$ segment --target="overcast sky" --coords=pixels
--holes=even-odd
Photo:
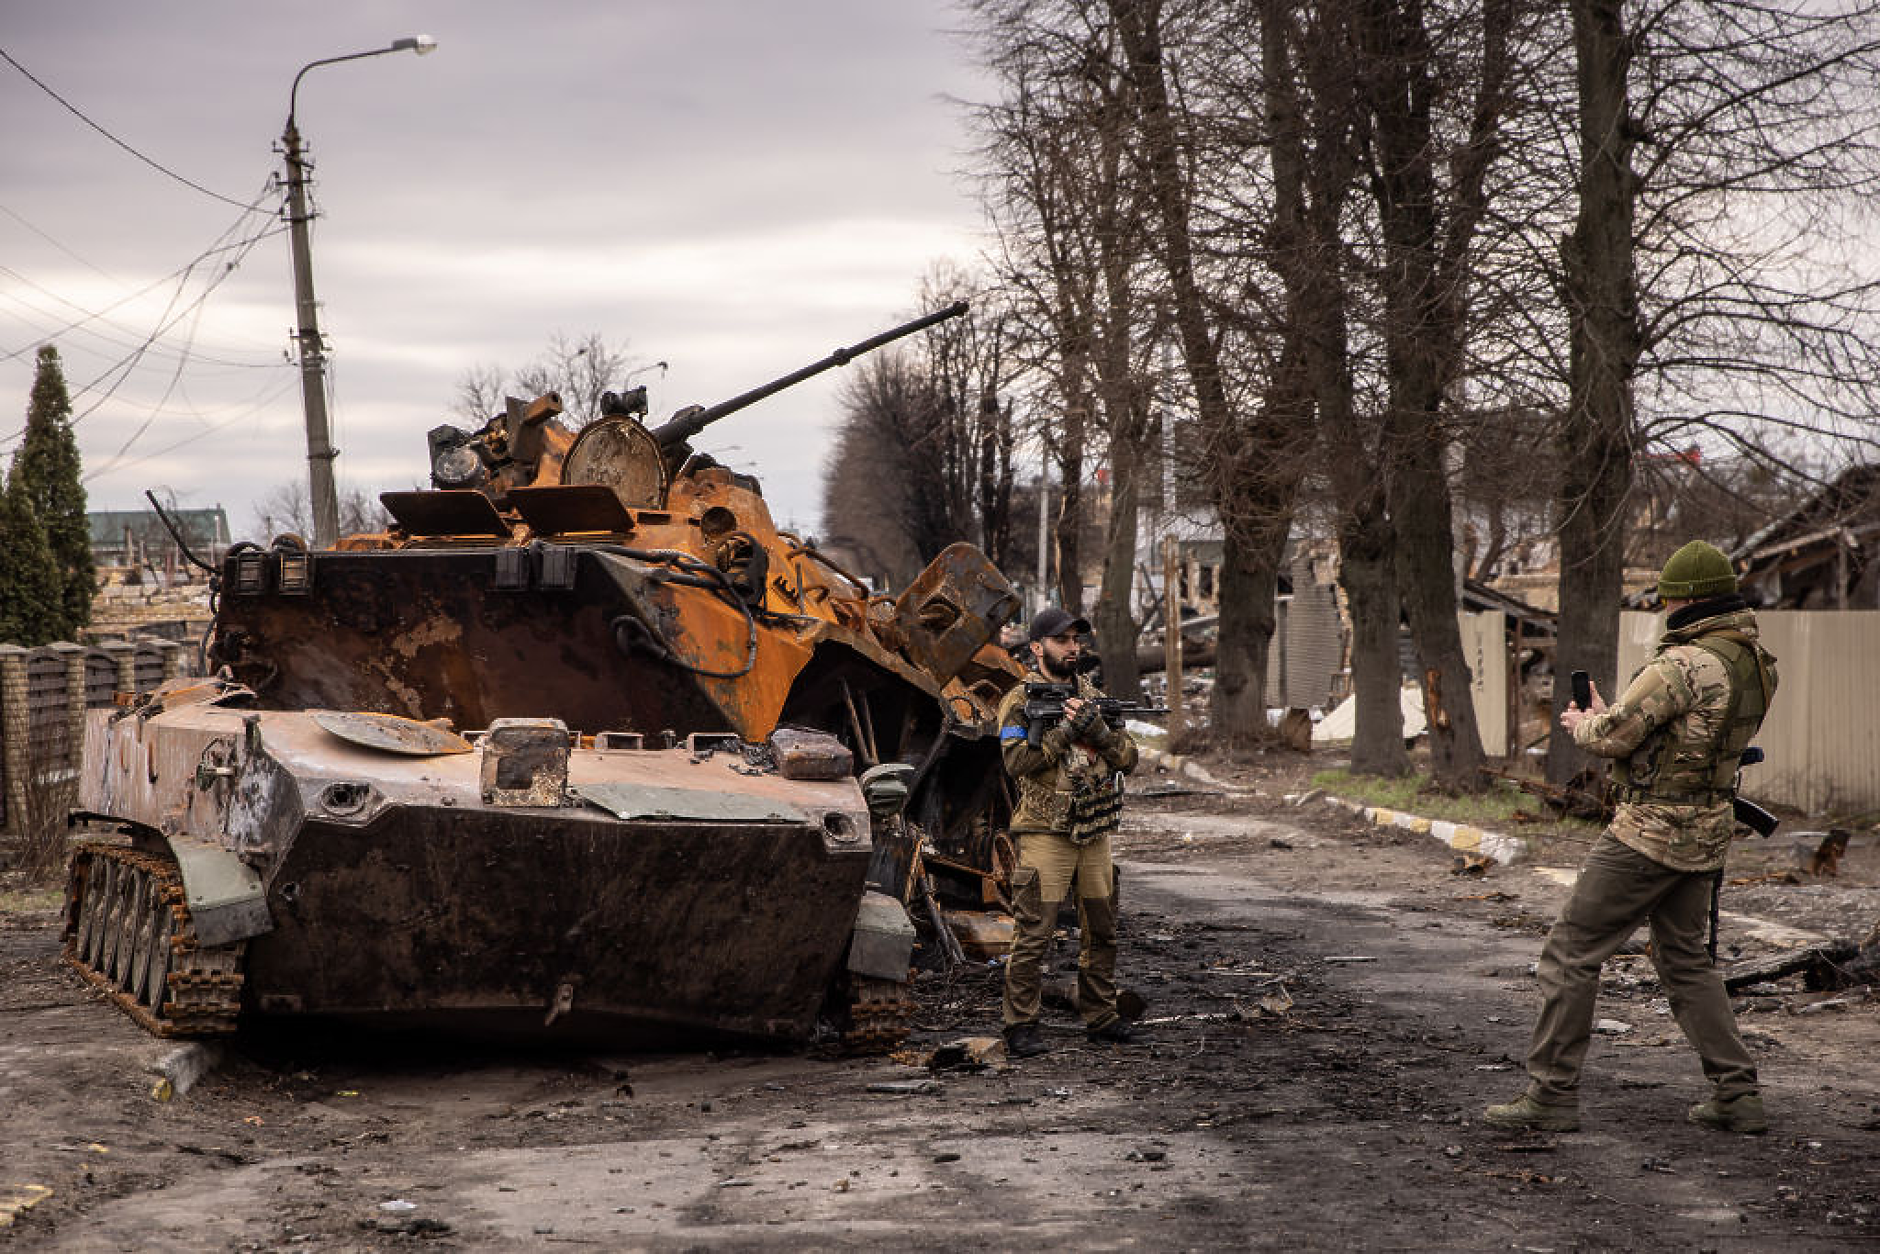
[[[57,344],[72,388],[91,508],[141,508],[144,488],[169,489],[184,506],[224,505],[238,538],[252,531],[255,499],[307,472],[298,374],[287,358],[294,313],[286,233],[198,261],[215,244],[238,244],[280,224],[241,212],[276,170],[289,87],[300,65],[423,32],[439,43],[429,56],[400,53],[312,70],[300,87],[297,117],[316,166],[313,262],[322,329],[332,348],[335,439],[341,488],[407,488],[426,480],[424,431],[448,417],[458,381],[475,365],[523,366],[558,332],[598,332],[640,363],[667,360],[668,373],[647,372],[653,420],[743,391],[911,316],[919,278],[937,260],[970,263],[983,245],[957,98],[982,95],[947,0],[505,2],[330,0],[320,6],[222,0],[163,6],[143,0],[8,4],[0,47],[75,107],[142,155],[235,204],[184,187],[91,129],[5,62],[0,70],[0,324],[0,453],[10,453],[25,415],[36,346]],[[761,478],[778,522],[815,530],[840,370],[719,423],[698,444]]]

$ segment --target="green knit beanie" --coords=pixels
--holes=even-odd
[[[1733,567],[1724,553],[1712,545],[1701,540],[1688,543],[1675,552],[1663,567],[1657,587],[1661,599],[1694,599],[1737,592],[1738,584]]]

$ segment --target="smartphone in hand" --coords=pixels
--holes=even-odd
[[[1590,676],[1585,670],[1576,670],[1571,673],[1570,681],[1573,703],[1584,711],[1590,711],[1592,698]]]

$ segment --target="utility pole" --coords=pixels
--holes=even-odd
[[[325,389],[325,353],[318,325],[310,256],[309,223],[311,218],[307,198],[308,166],[296,119],[297,90],[304,75],[315,67],[403,51],[425,55],[437,46],[428,35],[396,39],[388,47],[315,60],[298,70],[290,90],[290,105],[282,140],[287,176],[289,230],[297,316],[295,336],[300,373],[306,432],[310,501],[314,524],[313,548],[330,549],[338,539],[338,506],[334,464],[338,451],[332,447]]]
[[[314,523],[313,548],[332,548],[338,536],[338,504],[333,462],[338,452],[331,445],[325,386],[325,356],[318,325],[310,257],[305,158],[299,132],[291,112],[282,139],[286,160],[290,238],[297,315],[296,340],[305,420],[310,500]]]

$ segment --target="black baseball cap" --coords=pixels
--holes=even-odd
[[[1029,628],[1029,640],[1034,642],[1064,634],[1069,631],[1081,634],[1091,631],[1090,622],[1080,617],[1075,617],[1063,609],[1055,606],[1042,610],[1032,621]]]

